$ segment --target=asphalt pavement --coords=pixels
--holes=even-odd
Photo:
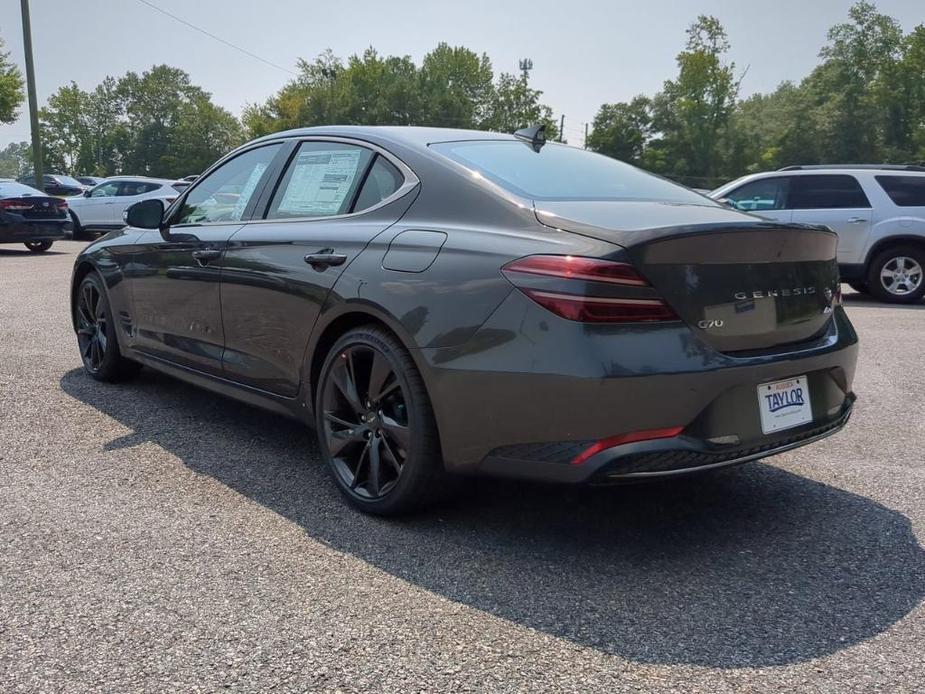
[[[683,481],[601,490],[482,481],[450,505],[407,520],[387,521],[361,516],[343,504],[319,459],[314,434],[294,422],[196,389],[148,370],[128,385],[107,385],[84,377],[68,315],[70,266],[82,243],[63,241],[41,256],[14,246],[0,246],[0,689],[5,692],[383,691],[922,692],[925,686],[925,306],[889,307],[849,292],[845,303],[863,341],[855,387],[859,400],[847,430],[824,441],[762,462]]]

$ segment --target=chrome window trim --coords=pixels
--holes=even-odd
[[[285,144],[294,140],[298,143],[307,142],[331,142],[362,147],[382,156],[395,166],[404,175],[404,183],[391,195],[372,206],[360,211],[337,215],[307,217],[261,218],[238,221],[207,222],[190,224],[172,225],[170,229],[195,227],[226,226],[230,224],[250,225],[333,221],[361,216],[379,209],[403,197],[420,184],[420,180],[411,168],[389,151],[369,141],[353,138],[338,136],[313,135],[279,139],[260,143],[246,149],[235,150],[235,156],[239,156],[259,147],[275,144]],[[230,158],[230,154],[218,162],[199,178],[204,178]],[[280,173],[280,181],[285,175],[288,166]],[[179,196],[173,204],[177,204],[181,200]]]

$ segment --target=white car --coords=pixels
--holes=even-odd
[[[167,179],[120,176],[107,179],[84,193],[83,197],[69,198],[70,213],[74,224],[74,237],[79,238],[93,231],[108,231],[125,227],[123,213],[131,205],[143,199],[158,198],[165,201],[165,205],[169,205],[188,184]]]
[[[925,293],[925,166],[855,165],[851,166],[810,166],[794,167],[742,177],[711,192],[710,197],[771,220],[826,225],[838,234],[838,259],[842,279],[858,291],[869,293],[880,300],[899,303],[918,302]]]

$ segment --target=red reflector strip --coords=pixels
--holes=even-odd
[[[618,435],[598,441],[590,446],[572,460],[570,464],[577,465],[582,464],[595,455],[605,450],[629,443],[675,437],[683,431],[684,427],[678,427],[641,431]]]
[[[660,299],[643,299],[592,297],[546,292],[529,289],[522,289],[529,297],[545,308],[566,319],[581,322],[603,322],[607,323],[620,322],[660,321],[678,320],[676,314]]]
[[[631,265],[598,259],[572,256],[536,255],[526,257],[512,262],[504,267],[504,271],[579,280],[604,282],[632,286],[648,286],[648,282],[643,279]]]
[[[11,211],[24,211],[33,209],[33,204],[17,200],[0,200],[0,208]]]

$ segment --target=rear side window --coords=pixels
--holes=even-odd
[[[858,181],[851,175],[804,175],[790,177],[790,190],[788,204],[789,209],[831,209],[854,208],[870,208],[870,204]]]
[[[475,140],[432,144],[434,150],[467,168],[475,175],[479,175],[520,196],[537,200],[646,200],[706,205],[710,204],[708,199],[681,186],[609,157],[563,145],[548,143],[537,153],[527,144],[514,140]]]
[[[302,142],[290,163],[273,197],[267,215],[268,219],[322,217],[346,214],[350,210],[354,197],[373,156],[373,152],[365,148],[339,142]]]
[[[159,189],[162,185],[157,183],[138,181],[125,181],[121,182],[118,196],[132,196],[144,194]]]
[[[733,203],[736,208],[743,211],[762,211],[787,209],[787,201],[788,179],[784,177],[773,177],[752,181],[723,196]]]
[[[903,176],[886,175],[875,177],[877,181],[895,205],[902,207],[925,207],[925,176]]]
[[[402,185],[404,178],[398,169],[390,162],[378,154],[364,182],[352,211],[357,212],[367,209],[390,197]]]

